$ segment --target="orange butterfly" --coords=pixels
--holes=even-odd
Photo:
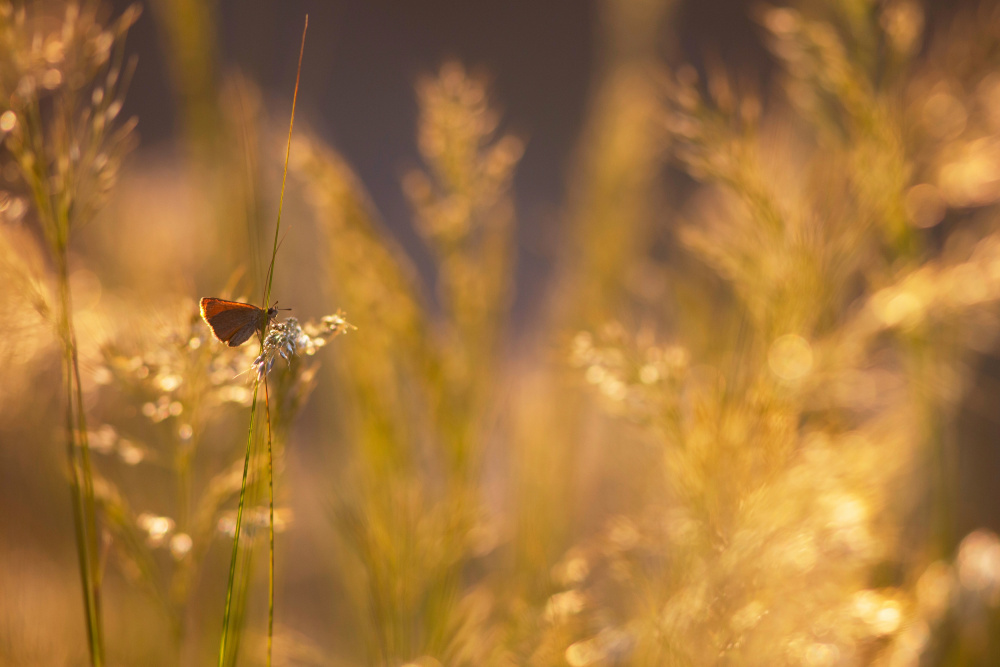
[[[231,347],[239,346],[246,341],[257,331],[264,332],[268,323],[276,318],[278,310],[275,306],[265,310],[254,305],[208,297],[200,300],[201,316],[211,328],[216,338]]]

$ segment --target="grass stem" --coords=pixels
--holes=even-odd
[[[243,511],[246,495],[248,474],[250,463],[254,433],[258,388],[259,383],[255,381],[251,408],[251,412],[241,485],[235,523],[233,544],[226,596],[222,633],[220,644],[219,661],[220,667],[226,665],[227,648],[232,608],[233,592],[239,552],[239,539],[241,531]]]
[[[222,635],[220,644],[219,663],[220,667],[225,667],[227,654],[227,645],[232,615],[233,592],[237,565],[242,518],[253,439],[259,382],[259,378],[255,381],[244,467],[234,532],[234,540],[227,588]],[[281,216],[287,176],[290,149],[305,40],[308,23],[308,14],[305,21],[300,49],[286,149],[278,212],[272,251],[266,282],[262,307],[268,309],[273,279],[273,273],[278,244]],[[268,474],[269,496],[269,565],[267,659],[267,664],[271,665],[271,653],[273,637],[274,581],[273,494],[273,472],[271,456],[270,420],[269,408],[267,413],[268,427]],[[262,357],[264,350],[264,331],[260,337]],[[267,384],[265,375],[266,406],[267,404]]]
[[[100,667],[104,664],[104,649],[100,599],[99,545],[97,535],[96,506],[94,496],[92,465],[90,460],[75,334],[72,318],[72,303],[69,283],[66,244],[62,242],[61,234],[55,248],[60,300],[60,330],[64,348],[64,372],[66,380],[66,401],[67,455],[70,469],[76,545],[83,589],[88,648],[92,666]]]
[[[264,378],[265,392],[265,411],[267,422],[267,445],[269,508],[268,533],[269,541],[269,567],[268,590],[268,617],[267,654],[266,665],[270,667],[272,662],[273,627],[274,615],[275,559],[274,534],[274,496],[273,473],[272,430],[269,406],[269,392],[266,374]]]

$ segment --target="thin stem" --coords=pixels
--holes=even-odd
[[[83,472],[85,509],[88,515],[90,529],[90,548],[93,556],[92,561],[93,575],[95,583],[95,594],[97,601],[98,613],[100,609],[100,591],[101,575],[99,567],[99,545],[96,516],[96,504],[93,483],[93,475],[89,447],[89,440],[86,425],[79,364],[78,352],[74,328],[70,320],[69,328],[72,374],[75,382],[77,419],[77,425]]]
[[[72,387],[69,381],[71,374],[71,364],[70,359],[67,354],[64,358],[64,373],[67,380],[66,386],[67,394],[66,420],[67,440],[67,455],[70,475],[71,495],[74,517],[74,530],[78,560],[81,576],[89,654],[93,665],[101,664],[96,638],[95,608],[92,581],[90,575],[91,570],[85,525],[86,521],[83,507],[81,478],[82,472],[78,461],[76,441],[74,435],[73,396]]]
[[[299,86],[306,34],[308,27],[308,15],[306,15],[300,48],[295,85],[293,95],[292,107],[286,149],[281,189],[279,199],[279,207],[273,244],[272,257],[269,267],[266,281],[264,298],[262,307],[267,309],[269,305],[273,276],[273,271],[277,249],[282,211],[291,141]]]
[[[93,667],[101,667],[104,663],[103,634],[100,605],[96,514],[89,452],[75,339],[65,243],[57,230],[56,237],[56,259],[60,297],[61,325],[63,341],[67,399],[66,414],[68,457],[71,475],[71,485],[78,558],[82,579],[89,654]]]
[[[272,651],[274,612],[275,559],[274,532],[274,497],[273,474],[272,436],[271,420],[269,410],[269,394],[266,373],[264,378],[265,390],[265,407],[267,422],[268,486],[269,494],[269,570],[267,656],[266,665],[270,667],[272,659]]]
[[[219,658],[219,667],[224,667],[227,653],[227,645],[231,615],[235,576],[239,551],[239,544],[249,465],[254,433],[254,428],[259,382],[259,378],[254,385],[254,389],[243,476],[240,491],[228,583]],[[307,14],[302,35],[287,143],[278,213],[272,251],[272,256],[268,271],[262,308],[268,308],[273,278],[273,271],[278,245],[278,237],[280,226],[294,118],[297,99],[308,19]],[[268,651],[268,665],[270,665],[273,624],[273,485],[271,463],[270,421],[268,412],[268,467],[269,487],[271,495],[270,544],[269,623],[267,643]],[[265,328],[260,337],[261,347],[261,355],[263,357]],[[265,391],[267,392],[266,375],[265,377]]]
[[[254,384],[250,421],[241,486],[238,503],[227,589],[222,634],[220,645],[219,662],[220,667],[224,667],[231,614],[231,609],[234,585],[243,512],[254,432],[254,428],[259,381]],[[263,351],[263,341],[261,347]]]
[[[250,522],[246,536],[241,534],[242,540],[239,546],[237,571],[240,573],[233,589],[232,617],[230,623],[233,629],[232,638],[227,647],[226,665],[236,666],[242,638],[242,631],[246,614],[248,592],[253,570],[254,545],[256,538],[254,522]],[[253,462],[247,482],[247,497],[245,505],[254,508],[259,507],[260,486],[258,473],[262,465],[262,457],[257,444],[259,439],[255,438],[251,456]]]

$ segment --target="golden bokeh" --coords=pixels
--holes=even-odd
[[[487,75],[452,60],[414,80],[417,163],[396,173],[413,224],[402,235],[340,150],[300,118],[292,135],[280,238],[271,226],[280,196],[287,125],[249,78],[216,67],[214,11],[188,0],[151,3],[183,129],[164,146],[136,148],[126,91],[139,77],[126,39],[139,11],[63,2],[0,3],[0,418],[0,665],[241,665],[272,664],[421,666],[1000,665],[1000,498],[996,494],[997,339],[1000,328],[1000,12],[988,2],[947,12],[912,0],[803,0],[750,10],[770,56],[766,86],[724,56],[690,64],[663,40],[678,38],[682,0],[600,0],[594,19],[597,60],[579,135],[549,245],[527,249],[518,170],[534,150],[531,132],[509,121]],[[279,315],[262,335],[233,350],[218,342],[198,315],[199,296],[258,303],[265,290],[271,239],[284,244],[273,267]],[[534,252],[549,271],[530,313],[514,297],[525,281],[517,263]],[[274,632],[268,630],[269,536],[274,535]]]

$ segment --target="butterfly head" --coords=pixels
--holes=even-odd
[[[277,308],[277,300],[267,311],[267,316],[269,321],[277,319],[277,315],[280,310],[291,310],[291,308],[283,308],[281,309]]]

